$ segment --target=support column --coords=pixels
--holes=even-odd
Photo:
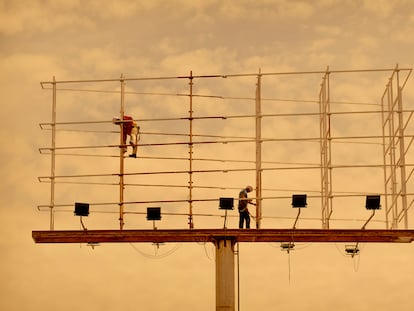
[[[331,141],[330,118],[331,115],[330,110],[330,103],[329,66],[322,80],[319,96],[320,127],[320,141],[321,175],[321,188],[322,222],[322,229],[329,229],[329,223],[332,212],[332,177],[331,154]]]
[[[50,187],[51,185],[50,198],[50,230],[54,230],[54,215],[55,193],[55,160],[56,156],[55,152],[56,144],[56,95],[57,91],[56,84],[56,80],[53,76],[53,91],[52,98],[53,96],[52,103],[52,130],[51,153],[51,180]]]
[[[261,136],[261,117],[262,119],[261,112],[261,75],[259,69],[259,74],[257,77],[256,100],[256,229],[260,229],[261,225],[262,213],[262,205],[261,207],[262,199],[262,169],[261,164],[262,160],[261,147],[262,143]]]
[[[235,243],[231,240],[219,240],[215,243],[216,253],[216,311],[235,311],[235,268],[234,247]]]
[[[120,146],[121,144],[120,153],[120,161],[119,184],[119,218],[120,230],[123,230],[124,224],[124,152],[126,145],[124,148],[123,135],[124,127],[122,122],[124,121],[124,110],[125,82],[123,75],[121,75],[120,84],[121,88],[120,109],[120,118],[121,122],[120,131]]]
[[[406,155],[404,136],[404,121],[403,114],[402,93],[402,89],[400,85],[399,70],[398,71],[398,64],[396,68],[397,88],[397,98],[398,108],[397,112],[398,116],[398,140],[400,149],[399,152],[399,165],[400,169],[401,189],[400,189],[402,204],[402,210],[398,217],[398,221],[403,220],[404,222],[404,229],[408,229],[408,214],[407,201],[406,180],[405,161],[405,153]]]
[[[192,71],[190,71],[189,84],[190,90],[190,94],[189,99],[190,97],[189,118],[189,179],[188,183],[189,195],[189,207],[188,224],[190,229],[194,229],[193,216],[192,208],[193,210],[192,199],[193,181],[192,176],[193,168],[192,163],[193,165],[193,101],[192,103],[193,97],[193,76]]]

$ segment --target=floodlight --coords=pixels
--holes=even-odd
[[[219,209],[224,210],[225,210],[224,223],[224,228],[226,228],[227,215],[227,211],[230,210],[232,210],[234,205],[234,199],[232,198],[220,198],[219,201]]]
[[[380,195],[367,195],[366,198],[366,209],[371,210],[375,210],[380,209]]]
[[[305,194],[296,194],[292,195],[292,207],[296,208],[300,208],[305,207],[306,209],[307,203],[307,195]]]
[[[280,246],[281,248],[281,250],[286,251],[289,253],[290,251],[294,249],[295,245],[293,242],[282,242]]]
[[[358,243],[355,245],[345,245],[345,251],[346,255],[350,255],[351,257],[355,257],[354,256],[359,254],[360,251],[358,247]]]
[[[161,208],[159,207],[148,207],[147,210],[147,220],[161,220]]]
[[[77,203],[76,201],[75,205],[75,209],[74,214],[77,216],[88,216],[89,214],[89,204],[87,203]]]
[[[232,198],[220,198],[219,201],[219,209],[228,210],[232,210],[234,206],[234,199]]]

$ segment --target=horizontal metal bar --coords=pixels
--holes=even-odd
[[[125,173],[121,175],[125,176],[152,175],[177,174],[215,173],[243,172],[255,171],[255,168],[241,168],[239,169],[220,169],[198,170],[194,170],[190,171],[186,170],[176,171],[163,171],[143,172]],[[109,173],[105,174],[89,174],[67,175],[43,176],[38,177],[39,182],[47,182],[52,179],[71,178],[84,178],[103,177],[107,177],[120,176],[120,173]],[[261,171],[271,171],[304,170],[313,170],[323,168],[320,166],[296,166],[294,167],[276,167],[262,168]],[[341,165],[329,166],[328,168],[342,169],[357,168],[380,168],[389,167],[393,165],[387,165],[379,164],[377,165]],[[406,164],[405,167],[409,167],[413,166],[413,164]]]
[[[167,76],[169,77],[152,77],[130,78],[120,77],[122,78],[106,79],[76,80],[48,81],[44,81],[40,82],[42,88],[46,84],[52,84],[77,83],[110,82],[133,81],[158,80],[183,79],[210,78],[221,78],[238,77],[261,76],[288,75],[316,74],[348,73],[376,72],[403,71],[411,71],[411,68],[387,68],[383,69],[371,69],[349,70],[335,70],[313,71],[291,72],[280,72],[258,73],[225,74],[201,75]]]
[[[114,243],[131,243],[152,242],[156,243],[169,242],[215,242],[219,240],[233,240],[239,242],[344,242],[411,243],[414,239],[414,230],[375,230],[331,229],[327,230],[323,229],[176,229],[174,230],[105,230],[61,231],[32,231],[32,237],[36,243],[103,243],[107,242]]]
[[[393,113],[410,113],[410,119],[414,111],[414,110],[389,111],[373,110],[367,110],[365,111],[341,111],[325,113],[315,112],[287,113],[266,114],[262,114],[259,116],[263,118],[272,117],[285,117],[308,116],[320,116],[325,114],[334,115],[368,114]],[[217,119],[224,120],[228,119],[249,118],[256,118],[256,114],[248,115],[230,115],[208,116],[183,117],[165,118],[137,119],[134,121],[141,122],[145,122],[152,121],[150,122],[161,121],[170,121],[195,120],[202,120]],[[113,121],[107,121],[101,120],[99,121],[74,121],[49,123],[45,122],[39,124],[41,129],[46,129],[46,126],[50,127],[53,125],[77,125],[96,124],[113,123]],[[126,123],[131,121],[120,121],[120,123]],[[408,125],[406,123],[405,127]]]

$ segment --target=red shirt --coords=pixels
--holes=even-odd
[[[130,135],[133,125],[133,118],[130,116],[124,116],[123,119],[125,121],[129,121],[131,122],[127,122],[123,123],[123,134],[126,135]]]

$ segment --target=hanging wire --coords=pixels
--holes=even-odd
[[[169,256],[177,251],[183,245],[180,243],[175,245],[173,248],[166,252],[162,254],[158,254],[159,244],[155,245],[154,246],[154,254],[149,254],[142,251],[132,243],[129,243],[134,250],[143,256],[150,259],[163,259]]]
[[[204,249],[205,254],[208,260],[212,261],[213,260],[215,259],[209,256],[208,251],[206,247],[208,243],[206,242],[197,242],[197,244],[202,245]]]

